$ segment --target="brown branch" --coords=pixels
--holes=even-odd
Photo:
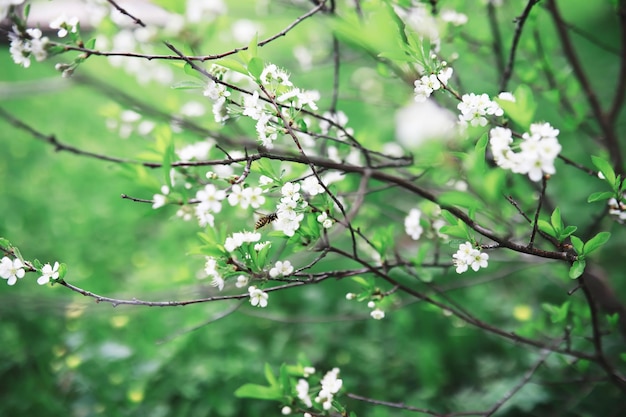
[[[366,262],[336,247],[330,247],[329,251],[336,253],[361,264],[369,270],[370,272],[417,299],[437,307],[443,311],[447,311],[456,317],[469,324],[485,331],[512,341],[542,349],[548,349],[552,351],[595,362],[597,361],[596,357],[587,353],[564,348],[552,347],[553,341],[546,343],[519,335],[489,324],[475,317],[462,312],[448,305],[442,303],[399,282],[381,270],[373,268]]]
[[[591,279],[588,272],[584,272],[579,281],[579,282],[585,296],[590,312],[593,336],[592,338],[594,346],[596,360],[609,376],[614,385],[615,385],[625,393],[626,393],[626,378],[617,371],[609,362],[604,353],[601,330],[600,331],[599,314],[596,302],[593,296],[588,280]]]
[[[531,11],[533,6],[539,2],[539,0],[529,0],[522,14],[515,19],[517,24],[509,54],[509,58],[502,77],[500,85],[500,91],[505,91],[512,75],[514,66],[515,57],[524,26]]]
[[[567,31],[567,27],[559,11],[555,0],[546,0],[546,7],[553,19],[565,56],[570,64],[575,75],[586,97],[591,110],[601,129],[604,135],[604,141],[617,174],[624,174],[623,160],[618,137],[610,122],[610,119],[603,112],[600,102],[594,89],[589,80],[577,55],[572,42]]]
[[[510,390],[483,415],[487,417],[491,416],[497,412],[500,408],[527,384],[535,373],[539,368],[546,360],[548,356],[552,353],[552,349],[544,349],[541,354],[539,359],[524,375],[517,385]],[[553,345],[554,348],[563,341],[558,339]]]
[[[460,209],[453,206],[439,204],[436,196],[432,193],[415,184],[412,178],[405,178],[370,168],[336,162],[328,159],[315,156],[294,155],[288,151],[282,153],[274,153],[262,152],[241,158],[231,158],[223,160],[218,160],[191,162],[175,162],[170,165],[174,167],[193,167],[217,165],[225,165],[244,162],[250,163],[263,158],[303,164],[324,168],[337,170],[346,173],[358,174],[362,176],[367,175],[374,179],[403,188],[423,198],[438,204],[466,223],[473,230],[497,243],[499,247],[504,247],[515,251],[540,257],[568,261],[575,261],[573,255],[563,252],[548,251],[536,248],[530,248],[499,236],[489,229],[482,226]],[[132,161],[100,155],[62,144],[52,136],[43,135],[22,122],[14,118],[8,113],[0,108],[0,115],[9,121],[13,120],[16,126],[29,132],[34,136],[54,146],[58,151],[65,151],[102,160],[121,163],[130,163],[139,164],[148,168],[162,168],[162,163]]]
[[[624,0],[620,0],[617,9],[617,15],[619,20],[621,52],[620,57],[620,68],[617,79],[618,80],[612,104],[608,114],[609,123],[614,126],[618,116],[623,106],[626,95],[626,3]]]
[[[493,39],[492,46],[496,66],[501,77],[503,77],[504,71],[504,57],[502,41],[496,14],[496,7],[492,1],[488,1],[486,5],[489,25],[491,33]]]
[[[146,26],[141,20],[130,14],[130,13],[120,6],[113,0],[107,0],[108,4],[109,3],[122,14],[127,16],[133,20],[135,24],[139,25],[143,27],[147,27]]]
[[[184,58],[179,55],[166,55],[144,54],[129,52],[104,52],[97,50],[90,49],[78,46],[69,45],[53,42],[49,43],[54,46],[62,47],[64,51],[76,51],[85,53],[89,55],[100,56],[119,56],[137,58],[141,58],[149,60],[186,60],[203,62],[207,61],[220,59],[238,53],[238,52],[248,50],[249,46],[242,46],[219,54],[199,56],[185,56]],[[271,42],[280,37],[284,36],[296,26],[306,19],[325,9],[325,4],[327,0],[323,0],[315,7],[306,13],[300,16],[284,29],[270,37],[257,43],[257,46],[261,47]],[[127,15],[134,19],[133,17],[128,14]]]
[[[544,175],[542,178],[542,186],[533,222],[532,223],[532,230],[530,240],[528,246],[532,248],[534,246],[534,242],[538,229],[538,222],[539,216],[545,195],[547,186],[547,176]]]
[[[352,393],[346,393],[346,397],[371,404],[384,406],[392,408],[401,409],[407,411],[425,414],[436,417],[451,417],[474,416],[479,416],[484,413],[479,411],[473,412],[471,411],[467,412],[441,413],[431,410],[412,406],[402,403],[397,403],[373,399]]]

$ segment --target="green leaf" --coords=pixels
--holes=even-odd
[[[441,212],[441,216],[451,225],[455,225],[461,221],[455,217],[452,213],[447,210],[442,210]]]
[[[569,225],[571,226],[568,226],[561,232],[559,241],[560,240],[561,241],[568,237],[577,230],[577,227],[575,226]]]
[[[584,271],[586,265],[586,261],[584,259],[580,259],[578,260],[573,262],[572,266],[570,268],[569,273],[569,277],[572,279],[576,279],[580,277]]]
[[[513,94],[516,100],[517,101],[513,102],[496,98],[495,100],[505,112],[507,116],[520,126],[524,128],[528,128],[534,117],[537,106],[536,102],[534,100],[532,89],[526,85],[520,84]]]
[[[96,38],[90,38],[85,44],[85,48],[88,49],[94,49],[96,41]]]
[[[269,363],[266,363],[264,367],[264,372],[266,379],[270,385],[271,386],[277,386],[278,382],[276,378],[273,373],[273,372]]]
[[[239,61],[235,59],[231,58],[224,58],[217,61],[217,65],[218,64],[224,67],[244,75],[248,75],[249,73],[245,66]]]
[[[264,63],[263,59],[256,57],[252,57],[247,66],[249,74],[252,76],[258,81],[260,76],[263,71],[264,67]]]
[[[452,226],[446,225],[448,226],[442,226],[440,229],[440,233],[453,237],[463,238],[464,239],[471,240],[471,237],[468,232],[467,229],[462,226]]]
[[[201,83],[193,81],[183,81],[176,83],[170,88],[175,89],[202,89],[206,86],[205,85]]]
[[[250,54],[251,58],[256,58],[258,55],[258,31],[252,38],[248,46],[248,51]]]
[[[454,206],[466,208],[471,209],[479,209],[483,207],[482,203],[479,199],[472,195],[466,192],[456,191],[449,191],[439,195],[438,200],[439,204],[443,206]]]
[[[475,165],[474,169],[479,173],[484,173],[487,169],[485,154],[486,156],[486,150],[488,142],[488,133],[484,133],[477,142],[475,149],[476,154],[475,157]]]
[[[580,360],[575,363],[575,367],[582,373],[586,373],[590,365],[590,361],[586,360],[582,359],[584,360]]]
[[[604,192],[597,192],[593,193],[588,197],[587,202],[591,203],[597,201],[606,200],[614,197],[614,192],[606,191]]]
[[[289,368],[286,364],[282,364],[280,370],[280,385],[282,389],[283,395],[287,396],[291,394],[291,380],[290,375]]]
[[[559,207],[556,207],[553,212],[551,216],[551,223],[558,237],[561,233],[562,229],[564,228],[564,224],[563,224]]]
[[[563,322],[567,317],[569,310],[570,305],[570,301],[565,301],[561,306],[557,306],[550,304],[546,303],[542,304],[542,308],[550,314],[551,322],[555,324]]]
[[[606,243],[610,239],[611,233],[609,232],[600,232],[584,244],[583,250],[586,255],[598,249]]]
[[[199,79],[203,81],[205,81],[205,76],[201,74],[192,67],[189,63],[185,63],[183,70],[185,74]]]
[[[278,386],[272,387],[263,386],[255,384],[246,384],[238,388],[234,393],[236,397],[243,398],[249,398],[265,400],[280,400],[282,397],[282,393]]]
[[[606,181],[610,184],[613,189],[616,183],[616,176],[612,166],[608,161],[602,158],[595,156],[591,156],[592,161],[594,165],[604,176]]]
[[[583,241],[579,238],[575,236],[571,236],[571,241],[574,248],[579,256],[583,256],[584,254],[584,245]]]
[[[59,271],[59,279],[63,279],[66,275],[68,270],[67,265],[64,263],[60,263],[58,273]]]
[[[373,287],[373,283],[364,278],[360,276],[355,276],[351,278],[351,280],[362,286],[364,290],[368,290],[372,288]]]
[[[541,219],[539,219],[537,224],[540,231],[541,231],[555,238],[557,238],[558,234],[555,231],[551,223]]]
[[[0,247],[6,249],[10,248],[11,244],[10,244],[9,240],[8,240],[4,238],[0,238]]]

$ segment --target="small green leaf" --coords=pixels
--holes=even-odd
[[[597,192],[593,193],[588,197],[587,202],[591,203],[597,201],[606,200],[614,197],[615,193],[608,191],[604,191],[606,192]]]
[[[263,386],[255,384],[246,384],[238,388],[234,393],[236,397],[243,398],[249,398],[265,400],[280,400],[282,397],[282,393],[278,386],[272,387]]]
[[[287,396],[291,394],[291,380],[289,371],[289,367],[285,364],[282,364],[281,368],[280,369],[280,385],[282,389],[283,394]]]
[[[90,38],[85,44],[85,48],[88,49],[94,49],[96,41],[96,38]]]
[[[567,226],[561,233],[560,238],[559,240],[561,241],[568,237],[577,230],[577,227],[575,226]]]
[[[183,81],[176,83],[170,88],[175,89],[202,89],[206,86],[205,85],[198,82],[192,81]]]
[[[507,116],[520,126],[524,128],[528,128],[532,120],[533,120],[537,105],[534,99],[532,90],[528,85],[520,84],[513,94],[516,100],[517,101],[513,102],[496,98],[495,100],[505,112]]]
[[[353,281],[362,286],[364,290],[367,290],[372,288],[373,286],[373,284],[364,278],[360,276],[355,276],[351,278],[352,280]]]
[[[255,33],[255,36],[252,37],[248,46],[248,51],[250,55],[251,58],[256,58],[258,55],[258,33]]]
[[[10,243],[7,239],[3,238],[0,238],[0,247],[6,249],[10,248],[11,244]]]
[[[38,259],[35,259],[32,263],[35,268],[40,271],[42,269],[43,265]]]
[[[205,76],[196,71],[189,63],[185,63],[183,70],[185,74],[200,79],[204,81],[205,80]]]
[[[565,301],[561,306],[557,306],[546,303],[542,304],[542,308],[550,314],[551,322],[555,324],[563,322],[567,318],[568,310],[569,312],[570,301]]]
[[[443,206],[457,206],[466,208],[471,209],[479,209],[483,207],[482,203],[477,197],[470,194],[466,192],[456,191],[449,191],[442,194],[438,197],[439,204]]]
[[[471,240],[471,236],[468,235],[467,229],[461,226],[453,226],[445,225],[447,226],[442,226],[440,229],[440,233],[453,237],[456,237]]]
[[[60,263],[58,273],[59,271],[59,279],[63,279],[66,276],[67,272],[68,269],[66,264],[64,263]]]
[[[571,241],[574,248],[579,256],[583,256],[584,254],[584,245],[583,241],[579,238],[575,236],[571,236]]]
[[[248,75],[248,71],[244,65],[239,61],[235,59],[231,58],[223,58],[216,62],[220,65],[226,68],[227,68],[244,75]]]
[[[588,370],[590,363],[588,360],[578,360],[575,365],[578,370],[582,373],[584,373]]]
[[[595,156],[591,157],[593,163],[603,175],[608,183],[612,186],[613,188],[616,182],[616,176],[612,166],[608,161],[602,158]]]
[[[277,384],[277,380],[273,373],[273,372],[269,363],[266,363],[264,367],[264,372],[266,379],[270,385],[271,386],[276,386]]]
[[[537,224],[540,231],[545,233],[555,238],[558,236],[553,227],[552,224],[544,220],[540,219],[539,219]]]
[[[586,265],[586,261],[584,259],[580,259],[578,260],[573,262],[572,266],[570,268],[569,273],[569,277],[572,279],[576,279],[580,277],[583,273]]]
[[[454,215],[447,210],[442,210],[441,212],[441,216],[451,225],[455,225],[460,221]]]
[[[564,224],[563,224],[559,207],[556,207],[553,212],[551,216],[551,223],[557,236],[561,234],[562,229],[564,228]]]
[[[487,170],[487,166],[485,157],[486,153],[486,150],[489,138],[487,132],[480,137],[475,147],[476,157],[475,164],[475,168],[476,172],[483,173]]]
[[[611,233],[609,232],[600,232],[595,236],[585,243],[583,249],[585,256],[592,252],[596,250],[602,246],[610,239]]]
[[[259,80],[259,78],[264,68],[264,63],[263,59],[256,57],[252,57],[247,66],[249,74],[255,78],[255,80]]]

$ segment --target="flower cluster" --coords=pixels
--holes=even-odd
[[[276,262],[274,267],[270,269],[269,273],[270,277],[275,278],[282,276],[287,276],[293,273],[294,268],[288,260],[283,262],[279,261]]]
[[[470,266],[472,270],[477,271],[481,268],[485,268],[489,265],[487,261],[489,257],[488,254],[482,252],[478,249],[474,248],[470,242],[466,242],[459,245],[459,248],[455,254],[453,254],[453,263],[456,268],[456,272],[460,274],[467,271]]]
[[[327,411],[332,408],[332,402],[335,396],[343,386],[343,380],[338,378],[340,372],[339,368],[334,368],[330,371],[328,371],[320,381],[321,388],[314,400],[317,403],[321,404],[323,410]],[[295,386],[297,398],[308,408],[313,408],[313,402],[310,395],[310,384],[305,378],[300,378]],[[315,369],[311,367],[304,367],[304,377],[307,378],[315,372]]]
[[[623,223],[626,219],[626,204],[622,201],[618,202],[616,198],[611,198],[608,202],[609,214],[615,218],[619,223]]]
[[[317,216],[317,221],[322,224],[322,227],[326,229],[330,228],[333,224],[333,220],[329,218],[327,212],[323,211],[321,214]]]
[[[245,243],[249,243],[258,242],[261,237],[261,233],[256,232],[243,231],[245,232],[239,232],[233,233],[233,235],[226,238],[224,245],[224,247],[228,252],[232,252],[243,245]]]
[[[268,294],[255,286],[251,286],[248,288],[249,296],[249,300],[252,306],[257,306],[261,308],[265,308],[268,304]]]
[[[228,201],[231,206],[239,205],[243,209],[247,209],[249,206],[256,209],[265,203],[265,197],[262,195],[263,189],[259,187],[247,187],[245,188],[238,184],[234,184],[232,188],[231,192],[228,196]]]
[[[276,229],[282,231],[285,235],[290,237],[294,235],[296,230],[300,227],[300,222],[304,219],[304,214],[296,211],[298,205],[306,207],[306,202],[301,200],[300,187],[299,183],[286,182],[281,189],[282,198],[277,206],[276,214],[277,218],[274,224]]]
[[[225,111],[225,104],[227,99],[231,94],[226,88],[226,86],[217,82],[210,79],[203,93],[203,95],[214,101],[212,112],[213,111],[215,121],[218,123],[224,122],[228,117]]]
[[[25,266],[22,261],[18,257],[12,260],[8,257],[4,256],[0,262],[0,277],[7,280],[7,284],[11,286],[15,284],[17,280],[23,278],[25,274]]]
[[[495,116],[501,116],[505,113],[496,102],[490,100],[489,96],[486,94],[477,95],[473,93],[462,95],[462,102],[457,105],[457,107],[461,112],[459,116],[459,121],[462,126],[467,126],[468,122],[472,126],[486,126],[488,122],[486,116],[490,115]]]
[[[496,127],[490,131],[490,147],[497,165],[512,172],[527,175],[534,182],[540,181],[544,175],[551,175],[555,173],[554,161],[562,148],[557,139],[560,130],[554,128],[548,123],[530,125],[530,133],[524,133],[518,147],[520,151],[516,152],[512,149],[513,140],[512,133],[508,128]]]
[[[46,59],[47,55],[46,47],[49,41],[48,37],[43,37],[42,31],[37,28],[26,29],[26,34],[19,34],[16,27],[13,27],[14,32],[9,32],[10,46],[10,51],[12,58],[16,64],[21,65],[25,68],[29,67],[31,62],[29,58],[34,57],[38,61],[42,61]]]
[[[453,69],[449,67],[445,67],[436,74],[425,75],[414,82],[414,89],[415,95],[414,100],[417,102],[425,102],[435,90],[439,90],[442,86],[447,84],[453,73]]]
[[[376,320],[380,320],[384,318],[385,316],[385,312],[381,309],[378,307],[376,307],[376,303],[373,301],[369,301],[367,306],[373,310],[370,312],[370,316],[374,319]]]
[[[76,33],[79,23],[78,18],[74,16],[70,17],[64,14],[62,14],[57,18],[50,23],[49,26],[52,29],[57,29],[58,31],[57,35],[61,38],[65,37],[69,33]]]
[[[212,228],[214,224],[214,217],[212,213],[217,213],[221,211],[222,205],[221,201],[225,199],[226,197],[224,190],[219,190],[212,184],[208,184],[202,189],[196,192],[196,199],[198,203],[195,208],[195,213],[199,221],[200,226],[203,227],[210,225]]]
[[[4,0],[0,1],[0,21],[4,19],[7,15],[11,6],[19,5],[23,3],[25,1],[23,0]]]
[[[321,403],[323,410],[330,410],[332,406],[332,402],[335,394],[341,389],[343,381],[340,379],[338,377],[340,371],[339,368],[333,368],[332,370],[327,372],[320,382],[322,388],[315,399],[315,402]]]
[[[218,264],[216,258],[207,256],[204,271],[208,277],[212,278],[211,285],[217,287],[221,291],[223,290],[225,282],[224,278],[222,276],[218,270]]]
[[[25,277],[26,269],[31,267],[29,264],[28,266],[19,258],[12,259],[6,256],[0,260],[0,278],[7,280],[7,284],[10,286],[16,285],[17,280]],[[40,285],[45,285],[52,281],[57,280],[60,276],[60,272],[59,270],[60,266],[58,262],[55,262],[53,267],[48,263],[43,266],[40,271],[42,275],[38,278],[37,283]]]
[[[423,232],[423,229],[420,223],[421,212],[418,208],[414,208],[410,210],[408,216],[404,219],[405,230],[408,235],[414,240],[418,240]]]

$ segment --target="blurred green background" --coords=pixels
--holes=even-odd
[[[39,287],[31,273],[14,287],[0,285],[0,415],[13,416],[237,416],[280,415],[279,404],[235,398],[234,391],[246,382],[263,383],[263,364],[295,363],[302,354],[322,372],[337,366],[349,392],[441,411],[475,410],[490,406],[515,385],[538,358],[537,352],[492,337],[423,304],[404,300],[381,321],[372,321],[365,306],[345,301],[345,294],[356,289],[349,281],[334,281],[272,294],[269,308],[261,310],[236,301],[167,308],[100,305],[60,286]],[[0,235],[10,240],[27,259],[68,264],[68,282],[105,296],[151,300],[191,299],[215,293],[214,287],[196,278],[204,259],[186,255],[198,244],[196,223],[176,221],[174,208],[156,209],[120,198],[121,194],[150,199],[162,183],[163,173],[60,152],[0,118]],[[130,108],[175,114],[187,100],[203,101],[200,91],[179,91],[150,81],[146,85],[97,56],[80,66],[74,79],[63,79],[54,69],[54,62],[68,62],[64,55],[24,69],[13,64],[5,44],[0,51],[0,107],[42,133],[83,150],[136,160],[156,144],[136,134],[125,140],[106,127],[107,120]],[[566,264],[525,262],[507,255],[495,255],[486,274],[459,277],[452,271],[433,271],[437,284],[460,287],[448,295],[478,317],[500,327],[538,338],[560,332],[560,325],[552,326],[542,303],[560,305],[570,298]],[[568,157],[590,166],[588,155],[603,153],[582,129],[587,110],[558,53],[548,17],[538,6],[522,43],[512,84],[533,83],[541,117],[561,129],[561,142]],[[564,356],[552,355],[534,382],[525,386],[503,409],[501,415],[614,416],[624,398],[611,384],[587,382],[604,374]],[[343,44],[339,108],[347,114],[359,140],[376,149],[393,140],[395,110],[411,102],[412,88],[389,75],[356,46]],[[328,108],[332,83],[331,35],[323,17],[308,20],[287,36],[259,50],[263,58],[291,70],[295,85],[321,90],[320,110]],[[441,2],[470,16],[468,26],[449,30],[442,52],[460,54],[454,65],[466,91],[497,93],[497,74],[491,60],[490,35],[482,2]],[[244,2],[229,2],[229,12],[180,41],[180,46],[196,42],[197,54],[218,53],[241,45],[227,29],[244,17],[259,23],[262,39],[284,28],[308,8],[271,1],[264,13]],[[585,230],[603,208],[585,201],[601,184],[561,164],[549,190],[569,223]],[[608,0],[600,7],[590,2],[561,1],[568,20],[616,50],[614,22]],[[619,57],[578,36],[576,41],[599,96],[612,93],[617,69]],[[614,233],[612,242],[597,256],[618,296],[626,300],[626,282],[622,279],[624,227],[607,221],[601,225]],[[399,202],[382,193],[368,198],[364,224],[374,220],[399,221],[414,201]],[[446,165],[443,144],[429,144],[417,153],[416,165],[435,165],[443,179],[456,177],[457,166]],[[532,30],[540,36],[561,87],[555,90],[543,81]],[[514,19],[526,2],[511,1],[499,10],[505,44],[510,44]],[[366,416],[410,415],[348,400],[349,409]],[[302,68],[294,59],[294,47],[311,47],[313,68]],[[613,354],[623,353],[623,338],[610,335],[606,348]],[[175,136],[177,147],[203,138],[188,131]],[[174,82],[190,79],[175,63],[158,62],[174,71]],[[565,95],[573,101],[579,115],[564,114],[560,105]],[[581,296],[573,297],[583,328],[588,321]],[[209,111],[196,122],[209,130],[217,128]],[[179,2],[160,1],[162,5],[181,12]],[[532,193],[522,181],[515,181],[516,191]],[[576,341],[585,349],[592,348],[581,333]],[[128,102],[120,93],[129,94],[141,104]],[[155,53],[168,53],[163,46],[155,46]]]

